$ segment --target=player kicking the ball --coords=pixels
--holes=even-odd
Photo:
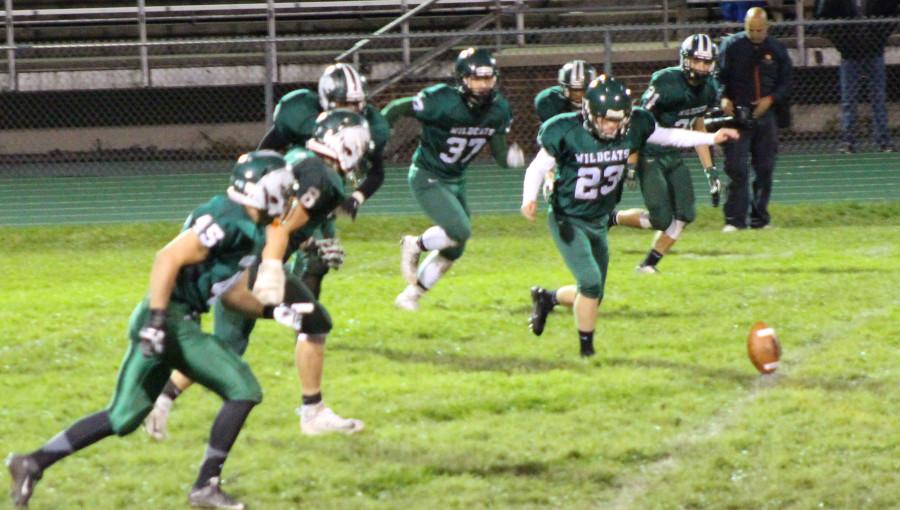
[[[538,137],[541,149],[526,171],[521,211],[526,220],[535,221],[537,205],[536,199],[545,175],[556,166],[557,170],[550,201],[548,223],[551,234],[559,251],[576,280],[576,285],[567,285],[554,291],[534,286],[531,291],[533,308],[529,325],[536,336],[542,334],[548,313],[558,304],[573,308],[579,337],[581,355],[585,357],[594,355],[593,338],[600,304],[603,296],[609,255],[607,238],[608,218],[619,198],[624,179],[634,179],[635,168],[628,163],[629,157],[649,143],[686,147],[719,143],[739,137],[735,130],[721,129],[714,134],[656,127],[652,114],[640,108],[632,109],[630,91],[612,77],[600,76],[590,84],[585,94],[583,112],[558,115],[542,125]]]

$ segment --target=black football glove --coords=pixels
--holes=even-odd
[[[166,324],[166,311],[158,309],[151,309],[146,325],[139,330],[139,346],[144,357],[150,358],[162,355],[165,350]]]
[[[353,196],[349,196],[340,206],[342,212],[347,215],[353,220],[355,221],[358,212],[361,205],[358,199]]]
[[[711,194],[711,200],[713,207],[718,207],[720,199],[721,185],[716,167],[714,165],[704,169],[704,172],[708,181],[710,196]]]

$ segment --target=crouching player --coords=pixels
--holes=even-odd
[[[279,321],[292,326],[299,322],[298,310],[288,306],[264,306],[248,289],[244,269],[259,257],[266,241],[267,226],[286,212],[294,179],[283,158],[273,153],[257,172],[233,180],[226,194],[216,196],[192,212],[182,232],[157,253],[153,264],[148,295],[134,310],[129,321],[129,342],[127,352],[120,368],[112,401],[106,408],[81,419],[49,440],[44,446],[26,455],[10,455],[6,462],[12,478],[11,497],[16,507],[26,507],[36,484],[48,468],[60,460],[112,435],[124,436],[135,430],[149,412],[173,370],[178,370],[218,394],[224,402],[212,426],[207,450],[188,498],[191,506],[242,509],[243,505],[220,490],[219,480],[223,465],[250,411],[262,398],[262,391],[249,366],[234,352],[226,348],[216,336],[204,333],[200,327],[200,316],[209,310],[210,302],[220,299],[236,310],[254,317],[278,317]],[[237,164],[254,156],[243,155]]]
[[[363,421],[340,417],[324,404],[321,388],[325,353],[325,340],[332,327],[330,316],[298,276],[284,273],[282,262],[312,239],[313,234],[346,198],[342,176],[353,171],[368,149],[370,142],[368,123],[358,113],[336,109],[320,114],[313,136],[304,148],[295,148],[288,152],[286,159],[291,165],[297,183],[294,192],[297,203],[290,217],[269,235],[265,252],[253,285],[253,292],[264,302],[278,302],[285,297],[293,302],[312,303],[314,312],[305,317],[295,347],[295,364],[301,384],[300,428],[304,434],[315,435],[329,432],[354,433],[363,429]],[[215,332],[230,349],[240,355],[246,350],[255,321],[225,306],[218,306],[215,311]],[[145,424],[146,431],[157,440],[165,439],[168,419],[173,402],[190,384],[190,380],[176,373],[159,398]]]

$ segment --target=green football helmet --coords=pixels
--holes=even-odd
[[[578,108],[582,108],[582,100],[584,91],[589,83],[596,78],[597,72],[595,68],[583,60],[573,60],[563,65],[558,72],[558,79],[559,85],[563,87],[565,96],[573,107]]]
[[[624,135],[627,130],[632,110],[632,101],[629,90],[614,78],[601,75],[588,85],[583,102],[583,115],[585,119],[586,128],[600,139],[611,140]],[[617,122],[614,129],[612,125],[606,126],[610,122]]]
[[[270,150],[261,150],[243,154],[238,159],[233,168],[227,195],[233,201],[246,206],[258,209],[264,213],[264,222],[269,223],[275,218],[283,217],[287,212],[290,194],[293,187],[294,179],[290,167],[280,153]]]
[[[714,71],[718,50],[710,37],[706,34],[701,33],[692,35],[686,38],[683,42],[680,49],[680,65],[687,80],[691,85],[698,86],[704,84],[710,75]],[[701,61],[710,63],[709,69],[704,71],[697,70],[692,65],[694,61]]]
[[[367,94],[367,86],[365,78],[350,64],[342,63],[336,63],[327,67],[320,78],[318,84],[318,92],[320,104],[323,110],[330,110],[336,108],[353,109],[358,112],[362,111],[366,104]]]
[[[470,108],[482,108],[492,103],[497,93],[497,80],[499,76],[499,72],[496,61],[489,51],[485,49],[471,47],[462,51],[456,60],[455,71],[458,87],[464,97],[467,104]],[[492,79],[489,86],[472,88],[470,79]]]
[[[336,162],[340,172],[355,182],[357,177],[355,173],[361,160],[372,146],[369,124],[363,116],[355,112],[344,109],[335,109],[321,113],[317,119],[313,136],[307,143],[307,148],[318,154]]]

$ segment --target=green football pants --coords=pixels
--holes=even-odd
[[[558,215],[552,211],[548,216],[548,222],[551,234],[561,255],[570,271],[574,275],[579,293],[589,298],[601,299],[603,295],[609,259],[609,251],[607,237],[607,227],[605,223],[598,225],[574,218]]]
[[[452,261],[462,256],[467,241],[471,235],[470,212],[466,203],[465,183],[461,180],[459,183],[447,182],[427,171],[413,165],[410,169],[408,180],[412,194],[428,217],[437,225],[444,229],[448,236],[456,242],[457,246],[440,251],[441,256]]]
[[[168,308],[166,347],[165,352],[159,357],[147,358],[142,355],[139,346],[139,331],[146,321],[149,314],[149,302],[146,298],[134,309],[129,322],[129,347],[119,370],[115,392],[107,408],[113,430],[118,435],[125,435],[136,429],[151,410],[155,401],[168,380],[172,370],[178,370],[197,382],[213,391],[225,400],[245,400],[258,403],[262,401],[262,389],[247,363],[236,353],[228,349],[212,335],[202,332],[197,314],[191,312],[187,305],[173,301]]]
[[[642,196],[649,213],[651,225],[656,230],[666,230],[675,219],[689,223],[693,221],[696,215],[695,198],[689,170],[679,153],[656,156],[642,156],[640,160],[640,167],[639,176]]]

